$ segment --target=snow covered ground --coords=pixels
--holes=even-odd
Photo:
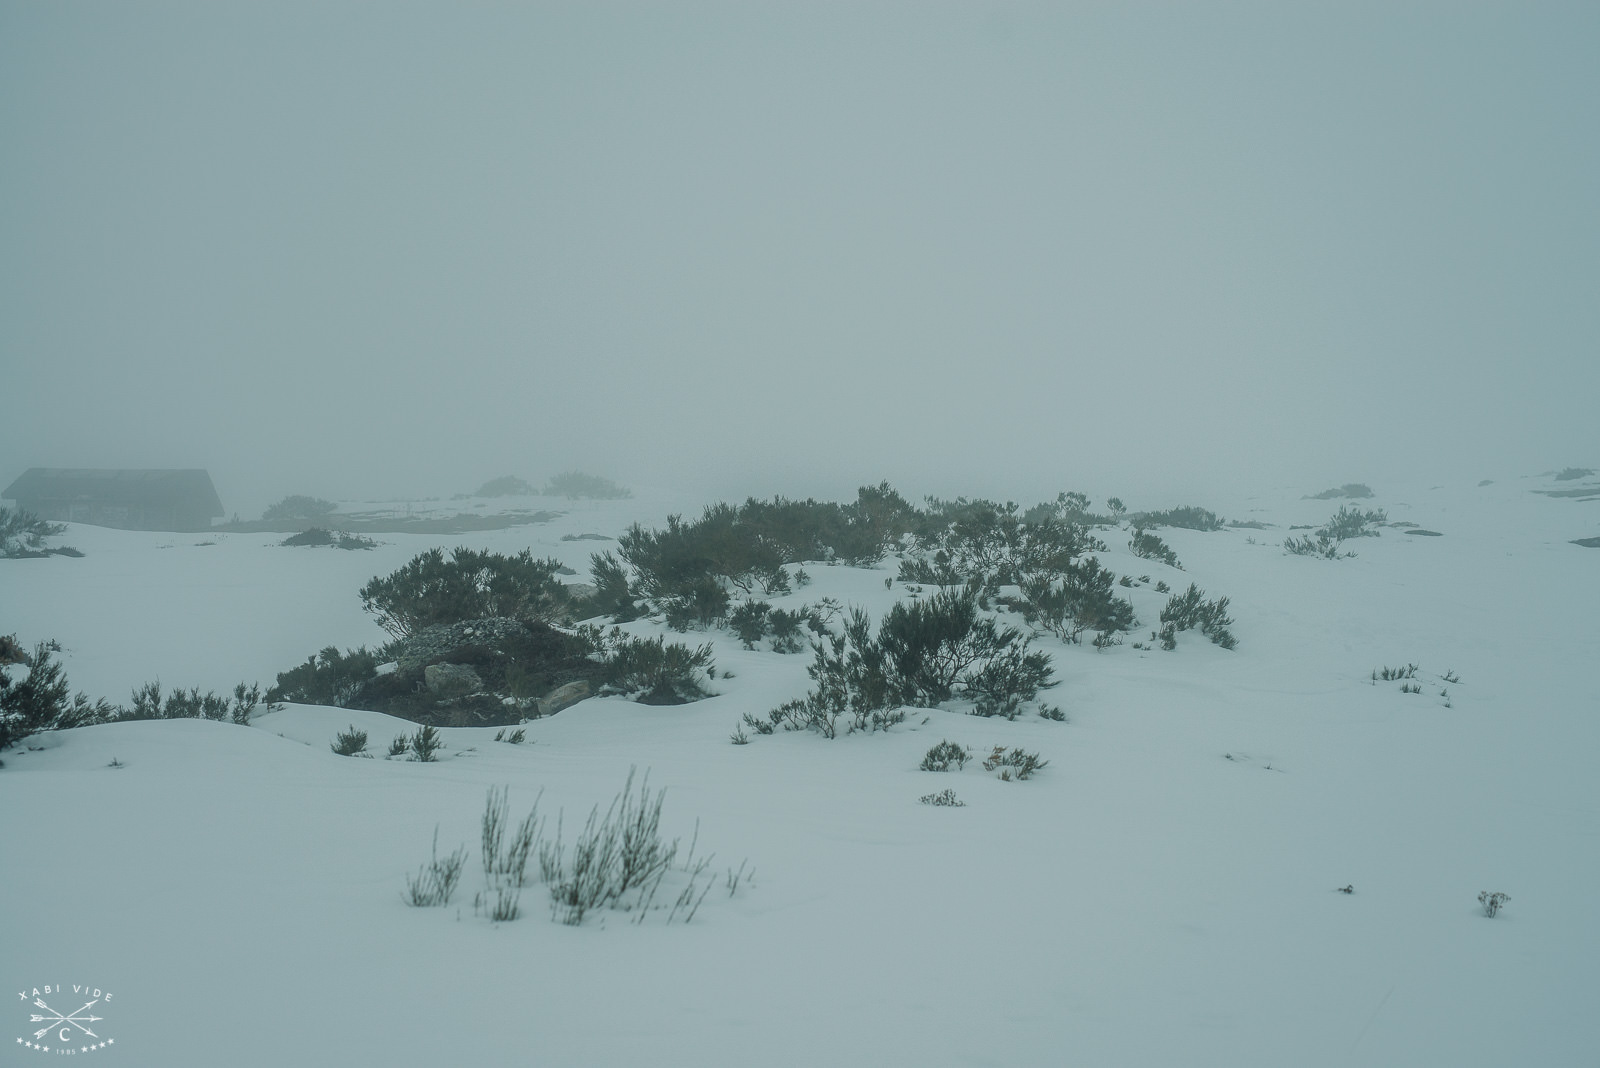
[[[1600,1062],[1600,781],[1599,643],[1600,553],[1570,542],[1600,532],[1600,501],[1539,496],[1544,478],[1388,491],[1360,504],[1444,534],[1360,539],[1354,560],[1293,558],[1278,547],[1292,524],[1322,523],[1340,503],[1300,499],[1307,487],[1238,500],[1127,501],[1134,508],[1193,503],[1274,527],[1209,533],[1161,529],[1187,571],[1133,558],[1113,532],[1107,566],[1230,597],[1239,647],[1229,653],[1187,633],[1175,652],[1042,645],[1054,655],[1067,724],[918,710],[891,733],[835,739],[792,733],[728,743],[738,719],[805,692],[807,656],[744,651],[727,633],[689,636],[716,644],[719,696],[666,709],[597,698],[527,726],[528,744],[494,743],[492,730],[453,729],[438,764],[339,758],[328,744],[348,724],[368,730],[375,751],[412,725],[379,714],[294,705],[242,727],[193,720],[110,724],[40,738],[0,769],[0,975],[18,999],[0,1019],[4,1063],[45,1063],[33,1043],[33,992],[65,1014],[101,990],[98,1057],[136,1066],[419,1065],[1592,1065]],[[274,676],[321,648],[382,642],[355,591],[435,543],[558,556],[585,578],[593,540],[704,502],[634,500],[573,506],[551,524],[460,536],[382,535],[372,552],[281,548],[279,534],[149,534],[73,526],[64,539],[86,556],[0,562],[0,631],[59,641],[73,688],[121,701],[142,681],[217,689]],[[667,792],[662,829],[727,868],[755,869],[731,894],[719,883],[690,924],[606,912],[575,928],[553,923],[538,885],[524,892],[522,918],[498,925],[474,913],[479,825],[488,788],[508,785],[512,812],[564,810],[568,824],[612,800],[635,765]],[[1004,782],[974,764],[946,775],[918,771],[923,752],[940,740],[1038,750],[1051,764],[1028,782]],[[890,561],[874,571],[810,565],[814,583],[775,604],[834,597],[879,615],[902,592]],[[447,908],[408,908],[403,883],[427,859],[436,826],[441,850],[470,847],[464,886]],[[1420,664],[1421,695],[1369,680],[1374,667]],[[1147,625],[1165,599],[1145,586],[1131,593]],[[916,800],[948,786],[967,806],[937,809]],[[1492,921],[1475,900],[1484,889],[1512,895]]]

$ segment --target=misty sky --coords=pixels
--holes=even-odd
[[[452,493],[508,472],[536,480],[575,466],[637,486],[835,495],[886,477],[914,492],[1017,494],[1268,482],[1317,489],[1346,480],[1505,477],[1600,460],[1600,61],[1600,4],[1584,3],[755,4],[0,3],[0,484],[31,466],[208,466],[228,509],[252,514],[285,492],[358,497]]]

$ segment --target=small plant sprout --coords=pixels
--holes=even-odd
[[[1020,748],[1014,748],[1007,753],[1004,746],[995,746],[990,755],[983,762],[984,769],[990,771],[999,769],[1001,781],[1025,781],[1035,773],[1048,765],[1049,761],[1041,759],[1038,753],[1028,753]]]
[[[735,729],[730,736],[731,743],[735,745],[746,745],[750,743],[750,738],[741,725],[736,725]]]
[[[970,757],[966,749],[958,744],[945,740],[929,748],[920,765],[920,770],[938,772],[947,772],[953,768],[959,772]]]
[[[1459,675],[1452,670],[1447,670],[1441,677],[1442,681],[1448,684],[1457,684],[1461,681]]]
[[[944,807],[965,807],[965,802],[958,799],[953,789],[947,788],[941,792],[928,794],[919,798],[920,803],[933,806]]]
[[[348,729],[339,733],[330,745],[331,750],[337,755],[346,756],[355,756],[362,753],[366,750],[368,739],[367,732],[358,730],[352,724]]]
[[[1487,917],[1492,918],[1511,900],[1509,896],[1502,892],[1481,891],[1477,898],[1482,906]]]
[[[123,768],[128,766],[115,757],[113,759],[105,766],[112,768]]]
[[[436,825],[433,837],[432,858],[429,863],[420,868],[416,876],[408,876],[405,897],[406,902],[415,907],[433,907],[447,905],[460,879],[467,855],[464,845],[442,859],[437,854],[438,829]]]
[[[443,740],[437,729],[430,725],[425,724],[410,738],[410,747],[413,753],[413,760],[420,762],[433,762],[437,760],[436,754],[443,746]]]
[[[406,735],[401,735],[394,738],[392,741],[387,754],[390,758],[402,757],[409,751],[410,745],[410,740]]]

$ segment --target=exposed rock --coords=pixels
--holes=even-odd
[[[539,701],[539,716],[552,715],[592,695],[593,690],[589,682],[584,680],[578,680],[557,688]]]
[[[464,665],[443,663],[428,665],[424,671],[424,676],[427,688],[432,693],[442,698],[460,696],[480,691],[483,686],[482,679],[472,667]]]
[[[508,618],[487,618],[427,627],[406,638],[396,658],[397,671],[403,675],[411,675],[422,669],[428,661],[437,659],[465,646],[492,646],[506,641],[526,638],[527,630],[521,622]]]

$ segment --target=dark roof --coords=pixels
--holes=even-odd
[[[16,500],[82,500],[115,503],[149,503],[190,506],[207,509],[206,515],[214,517],[224,515],[223,508],[208,473],[202,469],[152,469],[144,470],[31,468],[15,480],[0,496]]]

